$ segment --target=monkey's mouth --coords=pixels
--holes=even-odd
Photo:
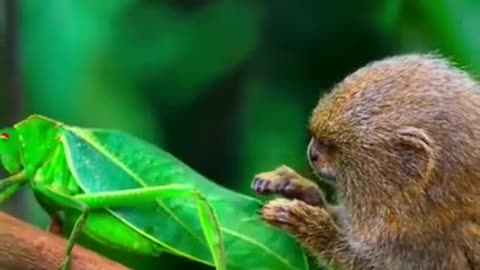
[[[333,170],[325,169],[315,170],[314,168],[314,173],[316,174],[320,181],[322,181],[331,184],[336,184],[336,174]]]

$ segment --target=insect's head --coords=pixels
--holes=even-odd
[[[0,130],[0,162],[3,167],[10,173],[15,173],[21,170],[20,153],[20,148],[19,137],[17,131],[13,128],[8,128]]]

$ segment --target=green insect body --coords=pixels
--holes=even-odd
[[[290,237],[267,226],[255,216],[255,210],[261,206],[259,201],[224,188],[206,179],[164,151],[121,131],[72,127],[39,115],[34,115],[10,128],[0,131],[0,156],[2,164],[11,176],[0,181],[0,205],[25,184],[29,183],[39,203],[52,217],[59,216],[62,220],[74,224],[66,249],[66,255],[62,269],[68,269],[70,252],[79,235],[83,234],[100,243],[128,252],[156,256],[164,251],[222,269],[308,269],[305,255],[302,250]],[[271,239],[257,240],[264,235],[272,235]],[[291,245],[282,250],[281,245]]]

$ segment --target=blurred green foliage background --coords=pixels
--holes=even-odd
[[[33,113],[40,113],[68,123],[85,126],[122,129],[161,146],[209,178],[233,189],[250,194],[249,184],[254,174],[285,163],[309,175],[304,151],[308,140],[307,120],[319,97],[344,76],[370,61],[386,56],[408,52],[438,52],[457,62],[474,74],[480,74],[480,0],[412,0],[362,1],[278,0],[274,1],[156,0],[0,0],[0,126],[10,125]],[[8,211],[39,226],[46,226],[47,219],[26,190],[7,206]]]

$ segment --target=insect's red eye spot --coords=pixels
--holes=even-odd
[[[0,138],[4,140],[8,140],[10,137],[11,136],[7,133],[1,133],[0,136]]]

